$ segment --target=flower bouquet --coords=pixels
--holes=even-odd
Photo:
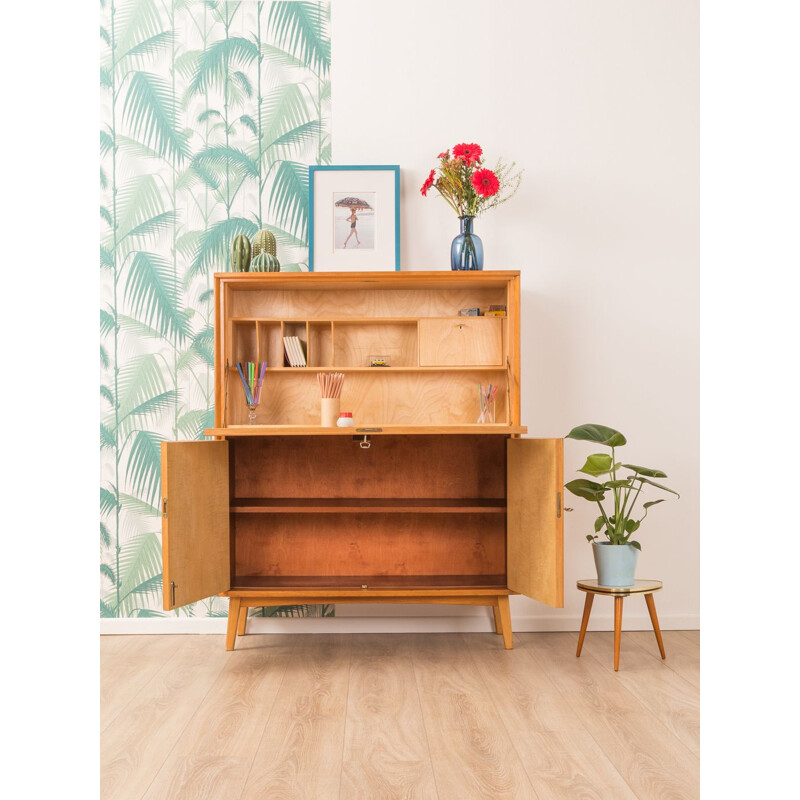
[[[451,249],[451,266],[453,270],[480,270],[483,265],[483,247],[479,237],[472,233],[472,222],[474,217],[501,204],[514,195],[520,185],[522,172],[513,173],[514,162],[507,166],[501,159],[493,170],[485,167],[482,148],[476,144],[461,143],[438,155],[439,169],[433,169],[419,191],[426,197],[430,188],[435,188],[457,214],[461,224],[461,233],[454,239]]]

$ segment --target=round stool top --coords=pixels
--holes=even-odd
[[[634,593],[651,593],[660,590],[663,585],[661,581],[653,580],[635,580],[633,586],[619,587],[603,586],[595,579],[577,580],[577,588],[583,591],[613,595],[626,595]]]

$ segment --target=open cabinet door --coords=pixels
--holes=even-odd
[[[507,443],[507,573],[509,589],[555,607],[563,607],[563,514],[562,503],[563,481],[563,439],[510,439]]]
[[[161,449],[162,473],[162,499],[163,605],[166,611],[230,590],[230,538],[228,441],[189,441],[184,442],[163,442]]]

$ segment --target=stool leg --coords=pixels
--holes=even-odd
[[[585,604],[581,624],[578,642],[577,646],[576,657],[580,657],[590,615],[594,597],[594,593],[590,592],[586,592]]]
[[[618,672],[619,666],[622,618],[623,597],[617,595],[614,599],[614,670]]]
[[[665,660],[665,650],[656,611],[654,600],[652,593],[645,594],[645,598],[655,634],[660,652],[661,658]]]

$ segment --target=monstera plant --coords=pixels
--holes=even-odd
[[[594,479],[581,478],[570,481],[565,486],[572,494],[598,504],[600,512],[594,523],[594,533],[586,535],[588,541],[595,543],[603,534],[611,545],[627,545],[641,551],[641,544],[633,538],[651,508],[667,499],[661,498],[647,501],[637,505],[646,487],[679,495],[675,491],[654,480],[668,477],[663,471],[638,465],[618,463],[616,459],[616,449],[626,444],[626,438],[622,433],[606,426],[595,424],[584,424],[573,429],[565,438],[590,442],[608,447],[611,453],[598,453],[589,455],[584,466],[578,470]]]

